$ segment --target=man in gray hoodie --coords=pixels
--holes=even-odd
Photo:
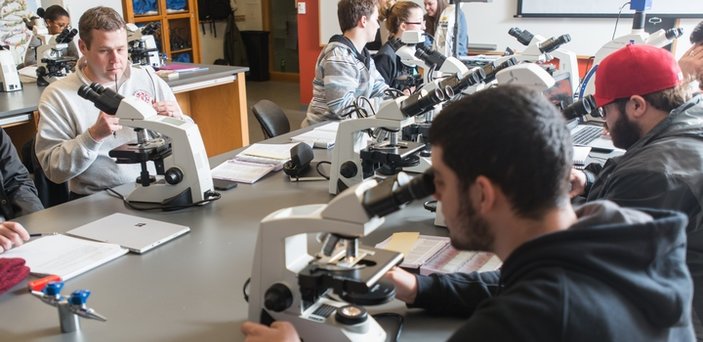
[[[302,123],[302,127],[325,121],[339,121],[349,117],[353,118],[373,115],[383,101],[384,93],[388,86],[380,73],[376,70],[374,62],[365,46],[369,42],[373,41],[376,33],[379,28],[378,17],[378,8],[376,0],[340,0],[338,4],[338,18],[343,34],[333,36],[323,50],[317,60],[313,82],[313,96],[308,108],[306,117]],[[353,109],[356,104],[364,110],[363,114],[355,113]],[[369,101],[357,100],[361,97],[365,97]]]

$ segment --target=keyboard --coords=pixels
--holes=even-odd
[[[574,145],[588,145],[596,139],[602,135],[603,128],[598,126],[585,126],[573,135],[572,133],[572,140]]]

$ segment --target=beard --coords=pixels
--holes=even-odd
[[[614,146],[626,150],[640,139],[641,131],[639,127],[633,122],[628,119],[624,113],[619,112],[618,117],[614,123],[609,129]]]
[[[461,196],[459,210],[460,210],[455,229],[450,229],[450,238],[453,247],[460,250],[483,251],[493,251],[494,237],[489,228],[488,224],[484,218],[478,215],[476,210],[471,204],[466,196]]]

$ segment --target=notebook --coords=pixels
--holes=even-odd
[[[65,234],[97,241],[117,244],[135,253],[140,254],[144,253],[160,245],[189,232],[190,228],[186,226],[119,213],[115,213],[71,230]]]

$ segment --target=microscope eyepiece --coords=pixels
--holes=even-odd
[[[520,28],[514,27],[509,29],[508,34],[514,37],[522,44],[526,46],[529,45],[534,36],[529,31],[525,30],[521,30]]]
[[[423,114],[432,109],[436,105],[444,101],[445,99],[445,94],[440,88],[436,88],[429,92],[420,91],[413,94],[401,102],[400,107],[401,112],[407,117],[411,117]]]
[[[398,210],[411,201],[424,198],[435,193],[433,169],[430,168],[422,174],[406,181],[402,181],[403,178],[408,179],[407,175],[403,173],[398,174],[396,177],[387,179],[379,184],[375,187],[368,190],[364,193],[362,205],[370,217],[378,216],[383,217]]]
[[[443,65],[446,59],[446,57],[439,52],[431,49],[423,44],[416,44],[415,58],[416,57],[426,63],[427,65],[439,67]]]
[[[115,114],[123,97],[111,89],[103,87],[103,86],[97,83],[92,83],[90,86],[86,85],[81,86],[78,91],[78,95],[94,103],[94,105],[102,111],[108,114]]]
[[[494,63],[489,63],[482,67],[484,74],[484,83],[488,83],[494,80],[497,73],[500,71],[517,64],[517,60],[514,56],[509,58],[498,65],[492,64]]]
[[[539,49],[544,53],[548,53],[553,51],[557,49],[562,45],[569,42],[571,38],[569,34],[565,34],[555,38],[553,37],[543,42],[539,45]]]
[[[562,114],[566,120],[570,120],[575,118],[579,118],[587,115],[592,113],[592,116],[599,117],[601,116],[596,107],[595,100],[593,95],[588,95],[578,101],[577,101],[562,109]]]

